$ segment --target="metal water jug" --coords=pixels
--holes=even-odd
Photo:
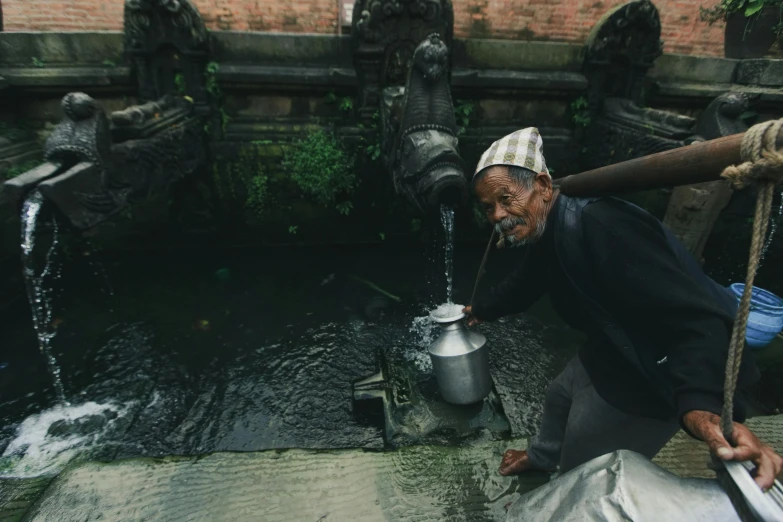
[[[445,305],[430,314],[431,319],[441,327],[440,336],[430,346],[428,351],[432,361],[434,372],[441,394],[446,401],[453,404],[471,404],[482,400],[490,393],[492,385],[485,336],[476,332],[469,331],[462,320],[465,316],[460,305]]]

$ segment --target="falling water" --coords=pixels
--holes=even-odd
[[[759,262],[759,268],[771,244],[772,240],[780,221],[783,216],[783,192],[779,193],[780,201],[779,206],[777,212],[777,216],[774,217],[770,216],[770,230],[767,238],[763,246],[762,251]]]
[[[68,404],[65,398],[64,390],[60,374],[60,369],[52,352],[52,341],[56,332],[52,326],[52,287],[46,285],[46,278],[58,279],[60,275],[54,264],[54,255],[58,242],[58,230],[57,221],[53,219],[53,235],[52,242],[47,252],[44,267],[40,274],[36,274],[33,254],[36,237],[36,226],[44,205],[44,197],[36,190],[25,202],[22,211],[22,256],[23,272],[35,330],[39,341],[39,347],[46,360],[49,371],[53,378],[55,391],[58,402]]]
[[[447,303],[452,303],[453,273],[453,263],[454,241],[455,232],[454,229],[454,219],[455,213],[453,208],[445,205],[441,205],[441,220],[445,235],[445,271],[447,287]]]

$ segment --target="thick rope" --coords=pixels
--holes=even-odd
[[[740,189],[754,183],[759,185],[756,204],[745,286],[734,322],[727,361],[724,386],[724,402],[721,418],[721,427],[724,436],[729,443],[733,443],[733,414],[734,400],[745,341],[747,322],[750,310],[753,283],[764,248],[764,240],[768,226],[775,186],[783,179],[783,155],[777,150],[776,143],[777,137],[783,127],[783,119],[755,125],[748,130],[743,139],[741,150],[742,165],[726,167],[721,176],[731,181],[734,187]],[[742,522],[753,522],[757,521],[744,496],[727,472],[713,455],[713,463],[720,483],[729,497],[739,517]]]
[[[745,286],[733,327],[725,375],[724,390],[724,403],[721,418],[721,427],[726,441],[733,442],[733,408],[738,376],[741,363],[754,280],[759,263],[768,226],[775,186],[783,179],[783,153],[777,150],[776,143],[777,138],[783,128],[783,119],[775,121],[765,122],[751,127],[744,136],[741,149],[742,165],[726,167],[721,176],[731,181],[735,188],[743,188],[754,182],[759,185]]]

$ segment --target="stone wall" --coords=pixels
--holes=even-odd
[[[463,38],[487,38],[521,40],[541,40],[583,43],[594,24],[612,7],[623,4],[627,0],[455,0],[454,4],[455,14],[455,36]],[[256,31],[335,34],[343,31],[351,10],[352,0],[299,0],[291,3],[274,0],[194,0],[208,27],[215,30]],[[88,31],[121,29],[123,0],[3,0],[5,31]],[[711,28],[699,20],[699,6],[713,2],[688,0],[657,0],[655,4],[661,13],[662,33],[666,52],[699,55],[723,56],[723,28],[719,24]],[[337,24],[341,12],[344,24]]]
[[[247,228],[253,242],[378,240],[379,236],[409,238],[418,221],[394,195],[390,178],[379,161],[367,152],[380,139],[375,126],[356,115],[358,84],[352,61],[349,36],[284,34],[213,31],[212,59],[220,65],[216,76],[224,96],[221,101],[221,122],[211,126],[210,149],[213,169],[173,187],[170,194],[136,205],[129,214],[100,228],[125,247],[158,238],[164,243],[187,238],[184,232],[211,230],[219,241]],[[457,105],[473,107],[460,138],[460,151],[471,169],[484,149],[496,139],[523,126],[537,126],[542,131],[548,163],[557,177],[581,170],[583,129],[574,117],[572,103],[585,96],[589,84],[583,70],[585,46],[567,43],[457,38],[454,43],[452,89]],[[130,66],[122,56],[122,34],[118,32],[84,33],[51,32],[35,33],[0,33],[0,121],[23,121],[33,126],[42,138],[61,117],[59,103],[65,93],[82,90],[98,100],[108,112],[134,104],[136,91]],[[712,99],[727,91],[741,90],[754,95],[754,111],[779,118],[783,105],[783,60],[743,61],[664,54],[649,73],[649,105],[697,117]],[[347,217],[335,207],[308,202],[291,184],[281,160],[291,145],[319,128],[334,131],[357,158],[357,173],[361,182],[352,197],[353,208]],[[243,179],[261,176],[268,181],[268,192],[276,196],[260,219],[249,211]],[[485,240],[485,231],[475,228],[472,207],[458,213],[460,237]],[[18,221],[0,233],[0,251],[18,251]],[[638,202],[662,216],[669,195],[657,191]],[[7,209],[12,220],[18,209]]]

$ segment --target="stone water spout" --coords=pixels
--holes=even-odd
[[[25,197],[36,189],[59,210],[76,229],[84,230],[94,227],[119,212],[125,207],[193,172],[205,162],[202,119],[193,115],[192,103],[183,97],[165,96],[159,100],[113,113],[110,120],[97,102],[85,93],[70,93],[62,99],[63,118],[46,141],[44,148],[45,163],[17,177],[7,181],[0,188],[0,203],[11,203],[20,208]]]
[[[124,14],[124,52],[132,67],[137,85],[136,97],[143,102],[107,116],[97,101],[83,93],[69,93],[62,100],[63,118],[48,138],[44,147],[45,163],[0,185],[0,204],[11,203],[20,208],[25,197],[36,189],[59,210],[75,228],[82,230],[94,227],[133,203],[193,172],[205,163],[205,120],[210,114],[205,72],[210,50],[209,34],[198,11],[190,0],[126,0]]]
[[[438,34],[432,34],[419,44],[414,53],[404,90],[392,87],[385,89],[383,97],[384,143],[387,154],[387,161],[392,174],[396,191],[404,195],[413,206],[424,214],[445,204],[455,206],[465,201],[467,197],[466,165],[459,153],[456,122],[449,84],[449,50]]]

